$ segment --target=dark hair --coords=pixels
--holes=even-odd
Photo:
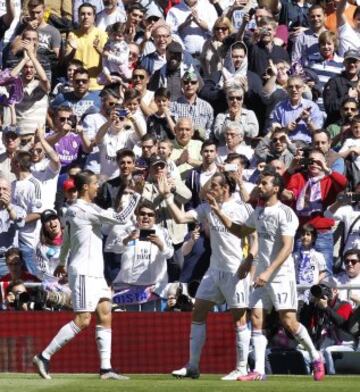
[[[136,208],[135,214],[138,215],[141,209],[146,208],[151,210],[155,212],[156,212],[156,209],[155,204],[148,200],[142,200],[138,205]]]
[[[245,54],[247,53],[246,49],[243,42],[237,41],[239,42],[235,42],[231,47],[231,52],[232,50],[236,50],[240,49],[244,50]]]
[[[301,235],[305,233],[310,233],[312,236],[312,243],[313,245],[316,241],[318,234],[316,229],[313,225],[309,224],[304,224],[300,229],[300,235]]]
[[[151,134],[147,133],[141,138],[141,142],[143,142],[151,140],[154,144],[155,146],[157,143],[157,138]]]
[[[89,73],[87,69],[83,67],[80,67],[74,71],[74,77],[78,74],[86,74],[89,78]]]
[[[18,255],[18,256],[22,257],[22,254],[19,248],[13,247],[11,248],[9,248],[5,253],[5,259],[6,259],[10,256],[14,255]]]
[[[17,279],[15,280],[10,282],[8,287],[7,288],[7,293],[8,293],[12,292],[13,288],[20,285],[24,285],[24,281],[21,279]]]
[[[341,106],[342,108],[345,104],[349,103],[353,103],[357,105],[356,106],[358,109],[359,107],[358,103],[356,99],[351,97],[348,97],[346,98],[342,101]]]
[[[134,10],[138,10],[144,13],[145,15],[146,10],[147,9],[143,7],[140,3],[136,2],[132,3],[134,4],[129,5],[129,7],[127,7],[127,13],[131,13]]]
[[[204,148],[212,145],[215,145],[216,151],[218,147],[218,144],[216,140],[214,139],[208,139],[204,141],[201,147],[201,153],[203,152]]]
[[[249,168],[250,164],[250,162],[248,158],[245,155],[236,153],[229,153],[225,160],[225,163],[229,163],[237,159],[239,160],[241,165],[246,169]]]
[[[272,181],[273,185],[279,187],[278,196],[282,192],[284,188],[284,184],[283,179],[276,171],[275,167],[274,167],[271,165],[267,164],[264,168],[260,175],[260,177],[272,177],[273,179]]]
[[[124,102],[127,101],[135,99],[139,99],[139,101],[141,97],[141,93],[138,90],[134,89],[126,89],[124,93]]]
[[[106,29],[106,31],[110,34],[117,32],[115,33],[125,34],[126,30],[126,25],[125,23],[117,22],[116,23],[109,25]]]
[[[323,7],[319,4],[313,4],[310,8],[309,7],[308,14],[311,14],[309,13],[316,9],[321,9],[325,14],[325,11]]]
[[[92,8],[94,15],[96,15],[96,8],[93,4],[86,2],[84,3],[82,3],[78,8],[78,14],[80,14],[81,9],[86,7],[91,8]]]
[[[357,259],[360,260],[360,249],[358,249],[352,248],[354,249],[349,249],[344,253],[343,257],[344,261],[345,259],[348,255],[356,255]]]
[[[355,10],[354,9],[353,18],[354,20],[356,18],[359,13],[360,15],[360,6],[357,6]]]
[[[122,158],[126,157],[130,157],[135,163],[135,153],[130,149],[123,148],[123,149],[118,150],[116,153],[116,161],[119,162]]]
[[[27,5],[28,10],[30,8],[34,8],[40,5],[44,6],[45,5],[44,0],[29,0],[28,4]]]
[[[118,83],[114,83],[110,85],[108,85],[102,89],[99,95],[102,98],[106,98],[110,96],[115,97],[113,98],[119,99],[121,98],[120,93],[120,86]]]
[[[76,59],[73,59],[69,61],[67,65],[67,69],[70,65],[74,65],[78,67],[78,68],[82,68],[84,67],[84,63],[80,60]]]
[[[73,113],[73,111],[72,107],[66,105],[62,105],[60,106],[55,109],[55,111],[56,117],[60,111],[61,112]]]
[[[32,156],[30,152],[26,151],[17,151],[13,159],[15,159],[17,163],[21,170],[23,170],[29,172],[31,171],[32,161]]]
[[[355,116],[351,119],[350,124],[351,127],[355,125],[356,124],[360,123],[360,115],[357,115]]]
[[[155,91],[154,96],[155,100],[157,98],[165,98],[170,99],[171,95],[170,91],[162,86]]]
[[[324,133],[327,137],[328,141],[332,140],[331,139],[331,136],[329,132],[325,129],[318,129],[314,131],[312,135],[312,140],[314,140],[314,136],[319,134]]]
[[[84,184],[85,185],[86,185],[90,184],[91,180],[92,177],[95,176],[95,173],[90,170],[83,170],[83,171],[77,174],[74,178],[74,184],[76,189],[79,193],[83,191]]]
[[[221,178],[220,185],[223,186],[228,186],[230,195],[231,194],[234,193],[236,189],[236,183],[234,179],[226,172],[222,173],[223,172],[216,172],[212,177],[212,178],[219,177]]]

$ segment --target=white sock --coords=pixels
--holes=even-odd
[[[112,332],[111,328],[105,328],[97,324],[95,334],[97,347],[100,359],[100,369],[111,369],[111,350]]]
[[[54,354],[70,341],[81,331],[79,327],[72,321],[60,328],[57,334],[46,348],[42,353],[42,355],[45,359],[50,360],[51,356]]]
[[[265,374],[265,359],[267,343],[268,342],[266,337],[263,333],[262,330],[253,330],[252,333],[252,337],[254,349],[255,359],[255,367],[254,371],[257,372],[261,374]]]
[[[190,341],[190,352],[189,365],[191,368],[198,369],[199,367],[200,358],[203,346],[205,342],[206,336],[206,324],[204,323],[200,324],[192,322],[191,326]]]
[[[321,357],[319,353],[316,349],[312,341],[306,328],[301,324],[298,330],[294,336],[295,338],[308,352],[312,361],[317,360]]]
[[[247,366],[249,350],[251,336],[251,332],[247,325],[235,328],[236,340],[236,369],[243,371],[245,375],[247,372]]]

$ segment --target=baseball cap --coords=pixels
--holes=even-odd
[[[177,41],[172,41],[167,47],[167,51],[171,53],[178,53],[182,54],[183,53],[183,49],[180,43],[176,42]]]
[[[359,50],[349,49],[351,50],[347,50],[344,55],[344,60],[351,59],[353,59],[360,60],[360,52]]]
[[[65,192],[68,191],[76,189],[74,181],[72,178],[68,178],[70,179],[65,180],[63,184],[63,189]]]
[[[158,164],[162,164],[166,165],[167,164],[165,160],[158,155],[153,155],[150,159],[150,166],[154,166]]]
[[[49,220],[53,218],[58,218],[57,212],[51,209],[47,209],[43,211],[41,215],[41,223],[43,224],[47,222]]]

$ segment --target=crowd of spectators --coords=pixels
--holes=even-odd
[[[67,209],[78,199],[74,177],[85,168],[98,175],[101,183],[95,202],[102,208],[120,211],[127,208],[131,195],[138,194],[140,202],[131,219],[125,225],[103,226],[105,278],[114,291],[114,310],[190,310],[198,286],[209,265],[211,253],[208,225],[176,223],[158,187],[165,177],[180,211],[194,210],[206,201],[210,179],[222,172],[235,183],[232,197],[239,206],[254,208],[259,204],[257,183],[264,168],[270,166],[283,177],[284,189],[279,199],[294,210],[300,222],[293,250],[297,284],[311,286],[325,281],[330,307],[336,307],[335,325],[342,325],[360,303],[360,288],[342,290],[339,285],[360,286],[360,9],[354,0],[87,0],[65,0],[54,2],[43,0],[0,0],[1,69],[0,74],[0,270],[1,305],[3,310],[41,308],[52,309],[72,308],[65,269],[58,269]],[[321,331],[315,330],[313,307],[326,309],[328,304],[307,289],[299,290],[300,316],[305,319],[316,340]],[[331,346],[340,339],[319,343],[319,349]],[[250,242],[242,241],[244,256],[249,250]],[[40,295],[34,293],[34,286],[41,286]],[[29,296],[21,295],[29,289]]]

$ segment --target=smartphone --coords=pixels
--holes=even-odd
[[[116,106],[115,109],[115,114],[119,117],[127,117],[128,113],[128,110],[122,107],[118,106]]]
[[[238,170],[238,164],[225,164],[224,167],[224,171],[227,172],[234,172]]]
[[[139,240],[142,241],[148,241],[148,239],[147,237],[153,234],[155,234],[155,229],[140,229],[140,233]]]
[[[75,129],[77,125],[77,119],[76,115],[71,115],[69,116],[70,124],[72,129]]]

